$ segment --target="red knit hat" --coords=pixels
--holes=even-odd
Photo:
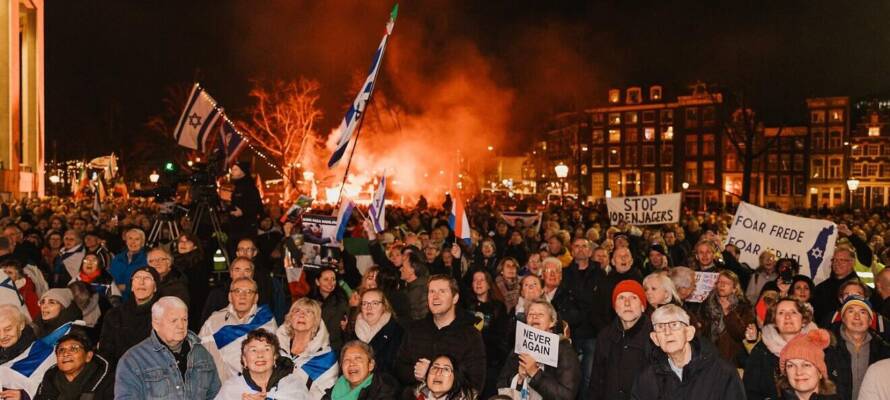
[[[779,366],[783,375],[785,372],[785,367],[787,360],[794,359],[803,359],[815,365],[823,377],[828,377],[827,367],[825,362],[824,349],[827,348],[830,342],[830,335],[828,331],[823,329],[814,329],[805,334],[800,334],[789,341],[780,353],[780,357]]]
[[[619,294],[626,292],[630,292],[636,295],[640,299],[643,308],[647,308],[647,299],[645,295],[645,291],[641,284],[634,280],[623,280],[616,285],[613,291],[612,296],[612,300],[613,308]]]

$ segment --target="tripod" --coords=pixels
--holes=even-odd
[[[198,235],[201,223],[206,214],[209,217],[213,231],[212,236],[215,237],[220,250],[225,258],[227,265],[230,261],[230,259],[226,249],[225,242],[223,239],[224,235],[216,208],[209,203],[207,199],[200,199],[194,209],[192,221],[192,234]]]
[[[154,222],[147,239],[148,246],[153,247],[162,242],[169,243],[177,239],[180,234],[180,229],[178,223],[175,218],[175,203],[171,202],[165,202],[160,204],[160,211],[158,216]]]

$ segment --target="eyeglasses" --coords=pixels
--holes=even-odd
[[[448,376],[452,374],[453,373],[453,369],[448,366],[444,366],[434,365],[430,367],[430,373],[431,375],[435,375],[439,374],[444,376]]]
[[[158,258],[148,259],[148,262],[151,263],[169,262],[170,260],[170,258],[166,257],[160,257],[162,258]]]
[[[73,354],[78,353],[85,348],[79,345],[71,345],[73,346],[61,347],[57,347],[55,351],[57,355]]]
[[[256,290],[251,289],[237,288],[236,289],[232,289],[228,292],[238,295],[252,295],[256,293]]]
[[[673,321],[671,322],[663,323],[659,323],[653,324],[653,328],[655,332],[660,333],[664,333],[668,331],[678,331],[688,325],[687,323],[680,321]]]
[[[384,303],[383,302],[379,300],[376,300],[372,301],[362,301],[361,304],[362,307],[371,307],[371,306],[375,307],[379,306]]]

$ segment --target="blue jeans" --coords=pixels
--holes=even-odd
[[[594,359],[594,355],[596,344],[596,337],[579,340],[574,343],[574,346],[578,354],[581,365],[581,371],[582,379],[578,397],[579,400],[584,399],[588,390],[590,383]]]

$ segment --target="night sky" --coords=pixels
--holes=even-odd
[[[744,89],[756,109],[772,121],[800,122],[806,96],[863,96],[890,92],[890,2],[788,1],[750,2],[682,1],[451,1],[403,1],[378,89],[410,111],[417,90],[404,90],[403,85],[434,84],[443,71],[478,67],[465,62],[468,53],[487,66],[484,78],[513,95],[506,150],[515,153],[530,147],[526,140],[543,128],[552,112],[577,110],[604,103],[607,88],[660,83],[677,91],[698,80]],[[320,105],[325,115],[320,131],[325,134],[337,125],[354,94],[355,77],[365,73],[393,2],[373,1],[160,1],[68,1],[46,2],[46,110],[48,159],[87,158],[125,149],[138,137],[149,134],[143,126],[150,116],[163,112],[162,99],[169,87],[199,80],[235,117],[251,102],[247,95],[253,79],[290,80],[303,76],[319,80],[322,86]]]

